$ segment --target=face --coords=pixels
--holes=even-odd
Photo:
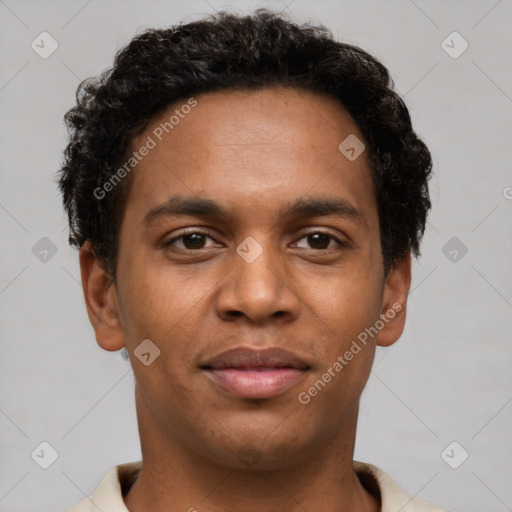
[[[186,100],[160,114],[133,143],[134,150],[155,143],[135,168],[120,233],[116,286],[104,277],[105,298],[97,310],[87,305],[99,344],[111,351],[127,345],[136,379],[139,423],[215,461],[235,467],[277,468],[286,466],[327,447],[334,439],[354,433],[359,399],[370,372],[376,344],[388,345],[398,338],[403,327],[405,301],[409,284],[408,258],[388,274],[384,275],[376,203],[366,151],[354,160],[346,157],[337,147],[351,134],[364,139],[350,115],[332,98],[290,88],[271,88],[257,91],[208,93],[196,96],[193,108],[182,108]],[[84,256],[82,260],[83,277],[102,274],[96,261],[88,275]],[[177,110],[181,113],[166,130],[161,127]],[[371,337],[365,329],[372,327],[379,332]]]

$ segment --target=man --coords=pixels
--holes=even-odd
[[[70,221],[70,242],[80,249],[80,266],[86,306],[99,345],[109,352],[127,348],[136,380],[135,393],[143,462],[121,464],[109,473],[93,496],[70,508],[70,512],[256,511],[403,512],[442,510],[405,494],[381,469],[353,460],[359,400],[371,370],[376,346],[389,346],[399,338],[404,327],[412,254],[417,256],[430,204],[427,185],[432,165],[429,151],[413,131],[407,109],[392,87],[386,67],[358,48],[334,41],[325,27],[299,26],[277,14],[262,10],[244,17],[223,13],[193,23],[142,33],[117,55],[112,69],[80,86],[77,105],[65,116],[71,133],[59,182]]]

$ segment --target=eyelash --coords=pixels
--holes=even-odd
[[[213,240],[214,239],[210,231],[204,230],[199,230],[195,229],[188,232],[183,233],[180,235],[171,239],[163,244],[163,248],[171,247],[174,242],[181,240],[187,236],[191,235],[196,234],[208,237]],[[333,235],[327,232],[319,230],[315,230],[305,234],[296,240],[298,241],[308,237],[308,236],[316,234],[322,234],[328,236],[330,240],[334,240],[340,247],[344,248],[348,247],[348,243],[342,241]],[[190,253],[196,253],[205,248],[196,249],[178,248],[177,249],[183,252]],[[331,248],[319,249],[311,249],[309,250],[326,252],[335,248],[332,247]]]

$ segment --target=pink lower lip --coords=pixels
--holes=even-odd
[[[270,398],[278,395],[291,388],[303,377],[306,372],[302,370],[286,367],[288,368],[263,368],[259,369],[253,368],[242,369],[236,368],[214,369],[210,369],[206,372],[215,382],[233,394],[241,398],[248,398],[257,399]]]

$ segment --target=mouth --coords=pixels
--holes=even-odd
[[[199,367],[214,384],[218,385],[231,394],[240,398],[253,399],[271,398],[283,393],[297,384],[311,368],[306,363],[290,352],[281,349],[273,348],[262,350],[257,350],[238,348],[220,354]]]

